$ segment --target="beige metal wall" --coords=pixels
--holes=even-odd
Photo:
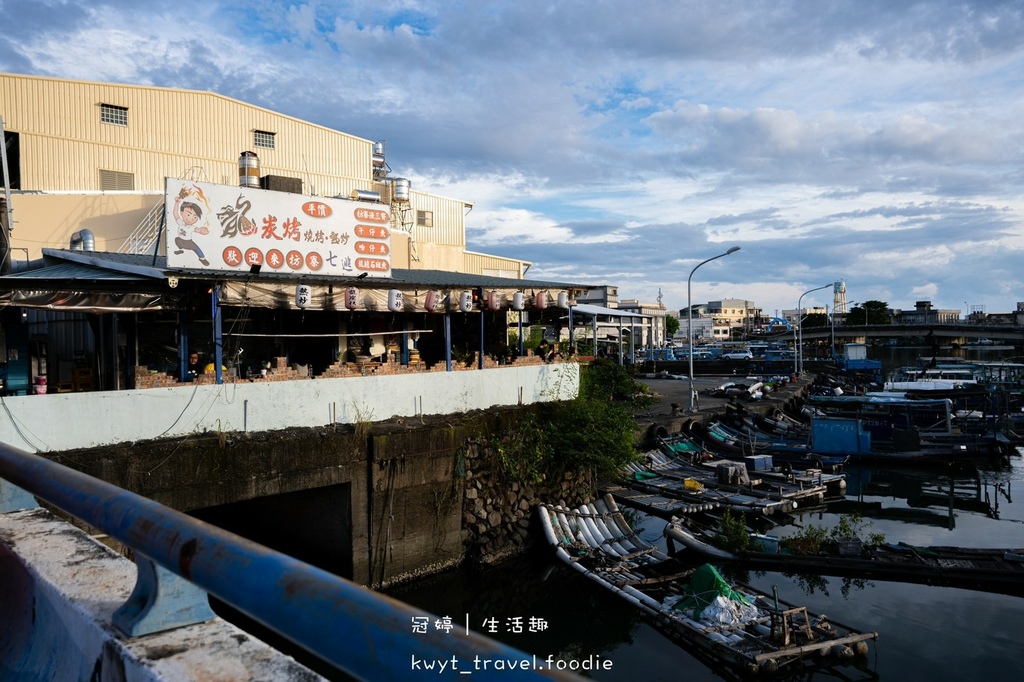
[[[244,151],[254,151],[259,157],[261,175],[274,174],[302,178],[305,192],[329,197],[369,183],[372,173],[372,142],[211,93],[0,74],[0,101],[6,130],[20,134],[22,190],[75,191],[100,189],[98,171],[102,169],[134,173],[136,190],[162,190],[164,177],[180,177],[191,169],[200,168],[210,182],[234,184],[238,183],[238,157]],[[128,108],[128,126],[113,125],[99,122],[101,103]],[[275,149],[255,148],[253,142],[254,129],[275,133]]]
[[[88,229],[94,233],[97,251],[115,251],[155,205],[163,202],[163,194],[105,193],[89,195],[76,195],[16,194],[12,199],[14,226],[11,243],[13,248],[12,260],[25,260],[27,250],[29,260],[41,257],[41,248],[68,248],[71,234],[82,229]]]
[[[13,246],[28,249],[34,259],[42,247],[66,248],[71,233],[84,228],[96,234],[98,250],[116,251],[158,199],[152,192],[163,192],[165,177],[180,177],[231,185],[238,184],[238,158],[244,150],[258,154],[261,174],[302,179],[302,193],[320,196],[349,196],[353,189],[377,190],[383,186],[373,181],[372,142],[208,92],[68,80],[0,73],[0,111],[6,132],[19,134],[21,189],[12,194],[15,223]],[[482,274],[482,267],[523,272],[522,262],[494,257],[494,264],[486,265],[479,254],[469,258],[464,255],[467,202],[433,195],[411,188],[409,201],[411,240],[403,236],[393,256],[393,266]],[[133,174],[134,193],[100,192],[100,170]],[[100,122],[101,103],[127,108],[128,126]],[[275,150],[254,147],[253,130],[275,133]],[[416,226],[416,211],[432,212],[433,227]]]
[[[463,253],[464,259],[464,267],[466,272],[478,273],[493,276],[519,278],[523,277],[525,267],[527,263],[517,260],[467,251]]]

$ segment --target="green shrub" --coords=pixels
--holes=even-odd
[[[610,362],[598,362],[581,368],[579,396],[572,400],[543,403],[520,419],[512,431],[492,443],[501,458],[503,474],[510,480],[523,482],[540,480],[549,475],[559,475],[566,471],[593,471],[599,476],[616,476],[625,465],[638,459],[637,440],[637,424],[632,412],[635,408],[653,401],[646,386],[636,381],[626,369]]]

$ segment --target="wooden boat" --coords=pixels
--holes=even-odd
[[[595,583],[634,604],[651,618],[659,630],[688,649],[718,672],[729,670],[735,677],[752,674],[797,673],[835,664],[868,654],[868,641],[877,638],[877,633],[858,631],[745,585],[728,585],[713,567],[706,564],[693,569],[635,535],[610,495],[593,503],[572,510],[561,506],[540,505],[538,510],[544,533],[559,559]]]
[[[690,501],[651,491],[634,488],[619,484],[606,482],[598,486],[603,494],[611,494],[616,501],[625,505],[668,520],[678,516],[717,510],[721,506],[715,501]]]
[[[664,532],[671,549],[677,541],[686,551],[716,562],[741,562],[752,568],[937,585],[1024,596],[1024,549],[986,548],[968,548],[944,546],[914,546],[902,543],[867,548],[858,541],[845,542],[836,552],[816,555],[791,554],[780,550],[779,537],[758,536],[760,550],[728,551],[715,545],[709,532],[678,519],[669,523]]]

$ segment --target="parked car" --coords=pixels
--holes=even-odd
[[[734,351],[729,351],[722,354],[722,358],[729,360],[749,360],[753,358],[752,353],[748,350],[732,350]]]

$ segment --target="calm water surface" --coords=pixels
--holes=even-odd
[[[529,653],[565,659],[610,661],[612,668],[587,674],[597,680],[720,680],[715,672],[655,630],[635,608],[558,563],[546,552],[538,551],[491,569],[455,571],[391,590],[392,595],[436,615],[449,617],[482,632],[484,620],[495,619],[500,631],[487,634]],[[859,629],[880,633],[868,661],[870,670],[839,669],[847,678],[864,679],[871,673],[885,680],[1018,680],[1024,672],[1024,598],[942,587],[815,576],[789,576],[768,572],[739,575],[766,592],[777,584],[781,597]],[[884,533],[888,542],[985,547],[1024,547],[1024,506],[1014,495],[1024,492],[1024,461],[1019,453],[1006,466],[989,466],[976,472],[949,477],[941,473],[878,469],[850,470],[848,495],[839,507],[845,514],[859,508],[871,525],[867,532]],[[782,535],[798,530],[799,525],[833,526],[840,516],[831,507],[793,518],[796,525],[780,526],[771,532]],[[630,511],[630,521],[646,540],[662,545],[663,520]],[[530,617],[548,624],[544,632],[526,632]],[[522,619],[524,632],[507,632],[517,617]]]

